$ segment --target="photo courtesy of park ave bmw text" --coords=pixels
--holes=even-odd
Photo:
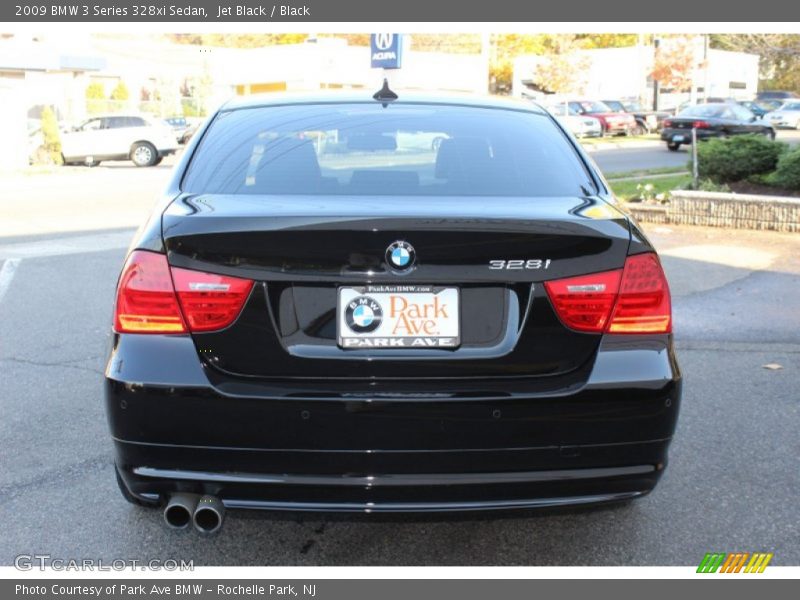
[[[217,598],[394,599],[546,594],[674,597],[699,584],[777,597],[800,573],[800,8],[773,0],[759,4],[673,1],[667,6],[624,0],[579,4],[325,1],[57,0],[0,5],[0,502],[0,595],[18,598]]]

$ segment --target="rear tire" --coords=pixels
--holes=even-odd
[[[776,137],[776,134],[774,130],[766,130],[764,133],[765,137],[766,137],[771,140],[774,141]]]
[[[641,136],[646,134],[647,132],[646,128],[640,124],[638,124],[629,130],[628,135],[633,136]]]
[[[130,157],[134,164],[138,167],[146,167],[155,165],[158,158],[158,154],[155,147],[148,142],[137,142],[132,146]]]
[[[668,142],[667,145],[668,150],[673,151],[678,151],[680,147],[681,144],[673,142]]]
[[[163,160],[163,157],[158,157],[154,163],[153,162],[153,166],[159,165]]]

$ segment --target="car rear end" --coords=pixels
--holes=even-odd
[[[675,117],[664,120],[661,139],[668,142],[675,142],[683,144],[691,143],[693,138],[693,129],[697,139],[701,140],[721,136],[724,132],[720,129],[716,129],[713,123],[707,119],[690,117]]]
[[[767,113],[764,118],[769,124],[776,128],[787,128],[800,129],[800,101],[786,102],[779,108]]]
[[[138,137],[150,143],[155,147],[158,157],[162,158],[174,154],[180,148],[175,130],[169,122],[153,118],[147,118],[147,134],[139,132]]]
[[[121,484],[128,499],[162,506],[181,494],[206,495],[226,507],[326,511],[448,511],[534,507],[633,499],[652,490],[664,469],[680,403],[681,379],[673,348],[669,289],[657,255],[636,226],[611,203],[603,182],[577,146],[544,111],[531,107],[402,99],[387,106],[358,100],[233,105],[223,109],[190,145],[163,204],[134,242],[118,284],[112,349],[105,378],[106,403]],[[431,135],[443,140],[432,149]]]

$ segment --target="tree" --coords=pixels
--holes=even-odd
[[[680,92],[690,89],[695,66],[694,49],[689,38],[669,38],[662,41],[655,54],[653,68],[650,74],[653,79],[657,81],[664,87]]]
[[[759,78],[763,87],[770,89],[782,89],[800,91],[800,35],[792,34],[712,34],[710,40],[712,48],[758,54],[760,58],[759,65]]]
[[[579,53],[580,45],[575,35],[560,35],[552,37],[549,41],[547,51],[540,63],[536,67],[533,79],[541,90],[550,93],[581,93],[585,82],[584,74],[590,66],[589,58]]]
[[[490,67],[491,89],[492,93],[510,93],[512,84],[514,60],[519,56],[527,54],[546,55],[550,56],[557,53],[560,47],[566,43],[570,48],[581,49],[620,47],[635,45],[638,40],[638,36],[634,34],[581,34],[577,35],[545,34],[526,35],[518,34],[496,34],[491,36],[492,56]]]
[[[104,85],[100,82],[91,82],[87,87],[85,91],[85,96],[87,100],[101,100],[106,98]]]
[[[120,80],[112,91],[110,97],[111,100],[121,101],[125,101],[129,99],[130,94],[128,89],[124,82]]]
[[[41,116],[41,129],[43,142],[42,147],[47,156],[49,162],[55,164],[61,164],[62,160],[62,152],[58,124],[55,113],[50,106],[45,106],[42,111]]]
[[[307,34],[291,33],[293,34],[166,34],[167,39],[175,43],[237,48],[253,48],[281,44],[300,44],[308,38]]]

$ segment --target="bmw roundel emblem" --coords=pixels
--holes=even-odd
[[[387,248],[385,257],[388,264],[393,270],[404,271],[413,267],[416,261],[416,253],[412,245],[404,241],[396,241]]]
[[[345,312],[345,320],[349,328],[356,333],[368,333],[374,331],[380,326],[383,316],[383,311],[381,305],[371,297],[362,295],[351,300],[347,305]]]

